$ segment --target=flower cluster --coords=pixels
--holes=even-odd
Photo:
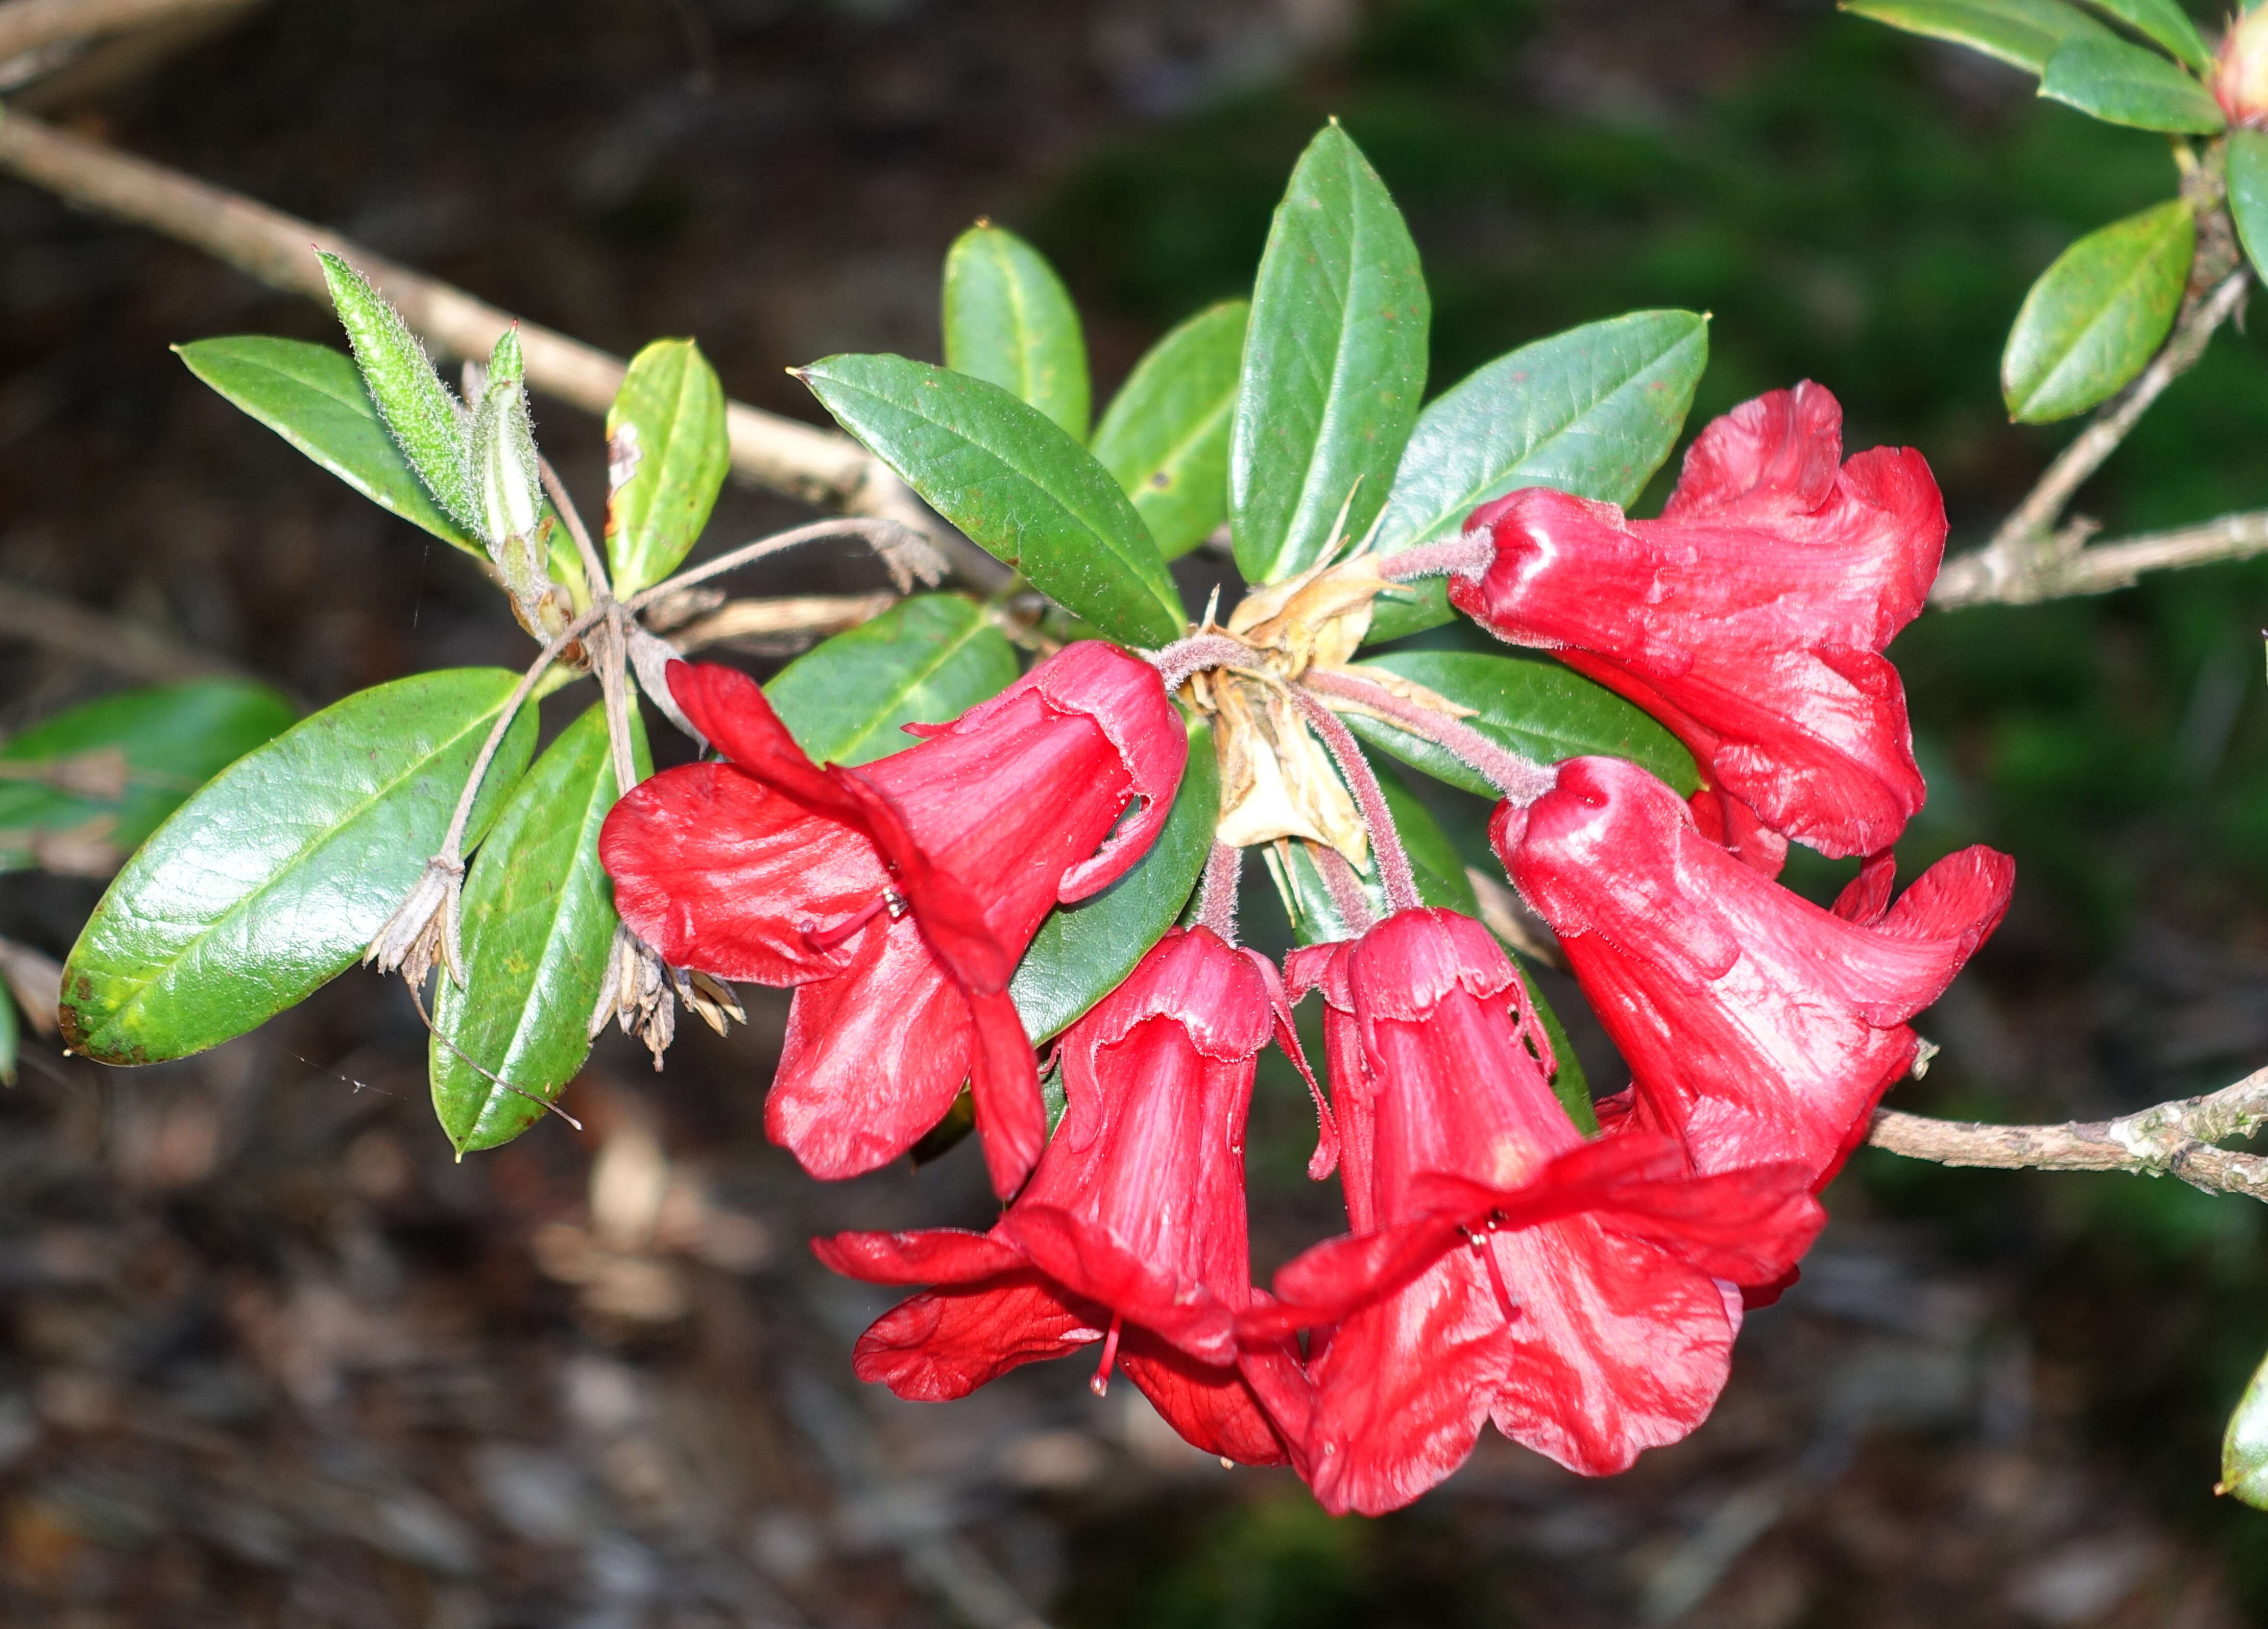
[[[1145,659],[1097,642],[1072,645],[918,745],[857,770],[810,763],[750,681],[721,667],[673,666],[675,701],[721,756],[638,785],[610,815],[600,847],[625,924],[670,963],[796,990],[767,1125],[817,1176],[847,1176],[901,1156],[968,1089],[1002,1214],[991,1229],[841,1234],[814,1245],[829,1267],[870,1282],[920,1287],[858,1342],[857,1373],[911,1399],[955,1398],[1017,1365],[1101,1343],[1096,1390],[1120,1368],[1187,1440],[1230,1461],[1292,1465],[1331,1511],[1394,1509],[1450,1474],[1474,1448],[1482,1422],[1582,1473],[1607,1474],[1696,1428],[1722,1388],[1744,1311],[1778,1294],[1823,1221],[1816,1199],[1922,1045],[1906,1021],[1939,995],[2007,907],[2012,864],[1981,847],[1942,859],[1895,899],[1890,846],[1922,801],[1900,682],[1882,649],[1922,606],[1947,531],[1936,486],[1918,453],[1884,448],[1843,461],[1835,400],[1810,383],[1754,401],[1707,427],[1659,520],[1539,488],[1515,491],[1474,513],[1462,539],[1267,590],[1264,609]],[[1185,766],[1181,699],[1216,714],[1241,841],[1307,839],[1352,936],[1295,950],[1282,967],[1234,940],[1233,863],[1210,866],[1197,925],[1170,931],[1056,1046],[1064,1107],[1053,1131],[1008,978],[1048,912],[1123,875],[1160,829]],[[1420,902],[1381,795],[1336,713],[1368,711],[1460,754],[1504,790],[1490,834],[1512,883],[1549,925],[1632,1076],[1587,1137],[1553,1092],[1554,1052],[1519,971],[1481,924]],[[1493,747],[1424,692],[1346,666],[1375,593],[1425,572],[1448,573],[1451,601],[1502,640],[1542,648],[1653,713],[1694,752],[1705,785],[1690,801],[1631,762],[1596,756],[1536,765]],[[1309,1174],[1340,1178],[1348,1227],[1254,1286],[1248,1249],[1242,1139],[1259,1053],[1273,1042],[1314,1088],[1320,1134]],[[1863,864],[1830,910],[1775,881],[1790,840]],[[1301,1054],[1292,1004],[1322,994],[1329,1096]],[[1352,866],[1373,856],[1387,910],[1373,913]]]

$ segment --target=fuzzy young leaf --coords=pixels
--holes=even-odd
[[[1082,327],[1068,292],[1044,257],[1025,240],[1002,228],[982,224],[963,233],[954,244],[946,260],[942,300],[946,362],[948,368],[999,386],[1048,416],[1078,440],[1087,438],[1091,390]]]
[[[625,598],[665,579],[684,560],[707,524],[731,465],[724,393],[718,377],[691,339],[651,343],[634,357],[606,419],[612,486],[605,536],[615,593]]]
[[[353,348],[355,360],[382,417],[428,491],[460,526],[477,532],[482,515],[464,457],[463,409],[430,362],[423,347],[399,313],[354,267],[335,254],[319,253],[337,314]]]
[[[1841,0],[1842,10],[1907,32],[1962,44],[2036,75],[2043,72],[2049,59],[2061,44],[2071,38],[2117,39],[2110,29],[2066,0]]]
[[[1108,472],[1053,421],[998,387],[957,372],[892,355],[846,355],[826,358],[797,372],[841,425],[883,460],[928,503],[988,552],[1020,571],[1034,586],[1112,638],[1138,646],[1159,647],[1181,636],[1187,623],[1177,590],[1145,527]]]
[[[1381,555],[1454,537],[1475,508],[1520,486],[1548,486],[1581,497],[1626,505],[1635,500],[1673,448],[1707,360],[1707,318],[1688,311],[1641,311],[1579,327],[1521,347],[1478,369],[1425,408],[1402,457],[1376,535]],[[1410,598],[1379,601],[1368,638],[1378,643],[1447,623],[1453,616],[1440,579],[1412,585]]]
[[[480,559],[485,555],[469,528],[438,505],[382,419],[352,358],[327,346],[262,335],[241,335],[195,342],[173,348],[196,377],[323,468],[385,509]]]
[[[508,540],[534,538],[543,506],[532,421],[515,330],[507,329],[496,343],[482,397],[465,438],[468,465],[475,484],[482,533],[494,556]],[[521,586],[511,584],[516,594]]]
[[[2213,54],[2178,0],[2090,0],[2097,8],[2122,21],[2157,44],[2200,75],[2209,75],[2213,66]]]
[[[297,711],[286,699],[266,686],[242,680],[204,680],[118,693],[66,710],[26,729],[0,747],[0,872],[31,863],[30,834],[67,830],[93,822],[109,822],[102,838],[122,853],[132,851],[200,785],[293,724]]]
[[[1167,560],[1178,557],[1205,540],[1228,516],[1227,455],[1248,306],[1239,300],[1218,305],[1176,327],[1142,357],[1107,410],[1093,440],[1094,453],[1119,482]]]
[[[1028,1035],[1036,1044],[1061,1032],[1120,983],[1181,915],[1210,855],[1219,810],[1219,770],[1209,726],[1191,722],[1187,763],[1173,809],[1151,849],[1134,867],[1105,890],[1071,905],[1058,905],[1042,923],[1009,986]]]
[[[2194,252],[2195,224],[2189,204],[2177,200],[2139,212],[2090,233],[2066,249],[2035,284],[2019,310],[2002,361],[2002,385],[2012,419],[2045,424],[2085,411],[2112,395],[2140,372],[2165,338],[2176,312]]]
[[[580,1069],[590,1050],[588,1023],[602,984],[617,922],[611,889],[595,846],[600,826],[617,797],[603,705],[594,705],[565,730],[523,777],[469,869],[462,901],[466,984],[440,979],[429,1061],[434,1108],[443,1129],[460,1153],[500,1146],[528,1128],[553,1099]],[[644,731],[634,709],[631,717],[633,760],[641,778],[652,770]],[[517,1092],[486,1077],[473,1064],[517,1087]]]
[[[1699,778],[1691,756],[1664,727],[1631,703],[1557,663],[1532,657],[1436,651],[1387,652],[1361,664],[1420,684],[1476,714],[1462,722],[1510,751],[1546,763],[1580,756],[1602,755],[1628,758],[1687,796],[1698,787]],[[1486,779],[1445,749],[1372,717],[1349,712],[1344,720],[1358,735],[1415,767],[1462,789],[1491,798],[1501,795]]]
[[[136,1064],[186,1056],[244,1033],[298,1001],[353,962],[411,888],[440,844],[468,772],[518,676],[497,668],[431,672],[351,695],[239,760],[180,807],[124,867],[92,915],[66,964],[61,1015],[70,1046],[100,1063]],[[483,833],[529,759],[536,731],[534,708],[517,718],[485,776],[468,833]]]
[[[1388,483],[1416,419],[1425,379],[1430,303],[1414,242],[1384,183],[1336,122],[1319,133],[1301,157],[1278,210],[1256,282],[1231,439],[1230,499],[1236,560],[1249,583],[1281,581],[1315,564],[1335,541],[1343,512],[1347,534],[1361,536],[1386,502]]]
[[[2040,96],[2061,101],[2106,122],[2171,133],[2216,134],[2227,122],[2215,99],[2190,73],[2153,52],[2124,41],[2076,39],[2063,43],[2048,60],[2039,88]]]
[[[982,607],[963,596],[936,594],[911,597],[866,623],[830,638],[788,665],[765,686],[766,697],[798,742],[814,760],[855,767],[917,744],[902,726],[946,722],[1003,689],[1018,676],[1016,652]]]
[[[2257,1508],[2268,1509],[2268,1361],[2264,1361],[2250,1381],[2229,1421],[2224,1440],[2220,1491]]]

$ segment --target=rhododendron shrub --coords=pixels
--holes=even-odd
[[[796,372],[873,463],[851,517],[757,541],[686,569],[733,455],[721,387],[690,341],[642,351],[609,414],[607,514],[595,534],[536,451],[516,331],[453,391],[401,318],[343,258],[322,265],[352,352],[253,337],[184,346],[199,375],[397,513],[473,557],[539,648],[529,668],[421,674],[349,697],[260,745],[183,805],[120,873],[65,969],[61,1019],[74,1050],[113,1064],[172,1058],[241,1034],[360,959],[408,981],[430,1021],[436,1112],[460,1151],[504,1143],[552,1111],[610,1022],[665,1059],[681,1010],[724,1030],[748,983],[792,991],[764,1124],[814,1178],[842,1179],[976,1143],[998,1213],[989,1227],[843,1231],[813,1246],[836,1272],[909,1292],[857,1339],[851,1367],[904,1398],[946,1402],[1039,1359],[1092,1356],[1097,1393],[1122,1374],[1187,1441],[1233,1463],[1288,1467],[1330,1512],[1393,1510],[1457,1472],[1487,1427],[1581,1474],[1608,1475],[1703,1426],[1733,1367],[1742,1323],[1787,1287],[1825,1220],[1819,1196],[1933,1050],[1916,1027],[2010,908],[2014,864],[1987,846],[1919,853],[1910,827],[1927,803],[1892,642],[1942,591],[1947,512],[1921,450],[1845,447],[1843,407],[1822,383],[1789,380],[1702,424],[1657,515],[1631,509],[1675,447],[1707,357],[1704,317],[1642,310],[1538,338],[1427,400],[1430,297],[1403,217],[1352,139],[1334,122],[1299,159],[1250,291],[1166,335],[1092,425],[1086,349],[1066,292],[1032,246],[980,223],[947,259],[944,365],[895,355],[836,355]],[[2105,117],[2203,137],[2181,200],[2081,240],[2018,314],[2002,381],[2015,417],[2066,417],[2126,387],[2180,319],[2209,333],[2242,292],[2235,242],[2268,242],[2260,16],[2233,30],[2218,58],[2167,8],[2106,7],[2154,44],[1850,1],[2041,71],[2043,91]],[[709,579],[793,544],[832,541],[873,553],[892,588],[853,610],[772,608],[811,646],[766,682],[693,653]],[[1344,1225],[1254,1282],[1244,1146],[1260,1055],[1274,1045],[1308,1081],[1319,1130],[1308,1175],[1337,1183]],[[2067,566],[2079,542],[2048,532],[2068,494],[1951,569],[1971,585]],[[1530,974],[1563,964],[1630,1075],[1591,1087]],[[2143,1168],[2200,1177],[2191,1121],[2176,1104],[2102,1133]],[[1297,943],[1240,942],[1243,851],[1259,852]],[[1492,805],[1486,844],[1461,849],[1403,770]],[[538,756],[530,698],[587,676],[598,700]],[[1242,581],[1196,604],[1168,563],[1211,541]],[[1794,844],[1855,871],[1829,903],[1780,881]],[[1318,1004],[1325,1079],[1301,1055],[1294,1005]]]

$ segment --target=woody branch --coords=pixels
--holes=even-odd
[[[2006,1125],[1941,1120],[1894,1110],[1877,1110],[1866,1140],[1898,1154],[1951,1166],[2115,1171],[2152,1176],[2172,1175],[2206,1192],[2244,1194],[2268,1202],[2268,1156],[2235,1152],[2216,1146],[2223,1140],[2250,1137],[2268,1124],[2268,1069],[2263,1069],[2227,1087],[2201,1096],[2170,1102],[2111,1120],[2031,1125]]]

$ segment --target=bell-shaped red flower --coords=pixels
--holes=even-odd
[[[1153,667],[1108,645],[1071,645],[996,697],[946,726],[913,727],[924,744],[857,769],[814,765],[795,743],[753,680],[723,666],[671,664],[668,682],[681,709],[727,761],[674,768],[637,786],[608,814],[599,845],[622,918],[667,962],[730,979],[798,987],[767,1111],[767,1131],[820,1177],[850,1177],[895,1159],[941,1119],[968,1080],[995,1190],[1012,1194],[1035,1162],[1047,1135],[1032,1051],[1006,987],[1016,963],[1050,908],[1104,888],[1145,854],[1167,815],[1186,761],[1187,733]]]
[[[1271,1410],[1304,1416],[1304,1378],[1286,1341],[1263,1341],[1241,1354],[1235,1318],[1251,1305],[1242,1144],[1257,1055],[1272,1035],[1306,1072],[1280,983],[1270,962],[1201,928],[1169,932],[1121,985],[1066,1033],[1060,1048],[1066,1110],[1029,1184],[988,1234],[951,1229],[843,1234],[814,1242],[820,1258],[837,1272],[872,1282],[933,1285],[883,1316],[857,1343],[855,1372],[909,1400],[956,1398],[1015,1366],[1105,1340],[1098,1390],[1118,1365],[1188,1441],[1241,1463],[1282,1463],[1299,1448],[1272,1421]],[[1322,1130],[1314,1170],[1326,1172],[1336,1148],[1329,1117],[1318,1093]]]
[[[1310,1484],[1327,1509],[1377,1513],[1406,1504],[1464,1462],[1488,1417],[1507,1435],[1585,1474],[1622,1471],[1643,1448],[1679,1440],[1705,1418],[1726,1378],[1741,1306],[1719,1281],[1779,1277],[1808,1246],[1823,1220],[1798,1169],[1782,1165],[1696,1179],[1672,1139],[1629,1131],[1586,1143],[1549,1087],[1550,1049],[1523,986],[1499,947],[1479,925],[1444,910],[1410,910],[1388,918],[1357,941],[1296,951],[1288,969],[1294,991],[1321,985],[1329,1004],[1326,1036],[1351,1235],[1311,1249],[1277,1275],[1276,1297],[1240,1321],[1248,1339],[1314,1325],[1309,1367],[1314,1394],[1306,1440]]]
[[[1919,1043],[1905,1021],[1934,1000],[2007,910],[2014,862],[1986,847],[1971,847],[1941,859],[1891,903],[1892,858],[1873,859],[1828,911],[1740,864],[1704,837],[1673,790],[1625,760],[1590,756],[1559,764],[1556,785],[1527,810],[1499,805],[1491,838],[1514,883],[1556,931],[1583,991],[1633,1072],[1632,1124],[1679,1136],[1697,1172],[1723,1171],[1764,1160],[1799,1161],[1822,1187],[1863,1138],[1878,1098],[1912,1066]]]
[[[1889,846],[1924,801],[1900,679],[1881,652],[1924,605],[1948,533],[1941,496],[1924,459],[1913,449],[1874,448],[1841,463],[1841,409],[1827,389],[1809,382],[1755,399],[1709,424],[1696,441],[1660,520],[1629,521],[1618,507],[1531,487],[1478,509],[1466,530],[1491,539],[1494,557],[1476,577],[1452,576],[1451,601],[1507,642],[1543,648],[1651,711],[1694,753],[1707,786],[1697,803],[1704,828],[1769,874],[1776,874],[1789,837],[1835,857],[1874,853]]]

